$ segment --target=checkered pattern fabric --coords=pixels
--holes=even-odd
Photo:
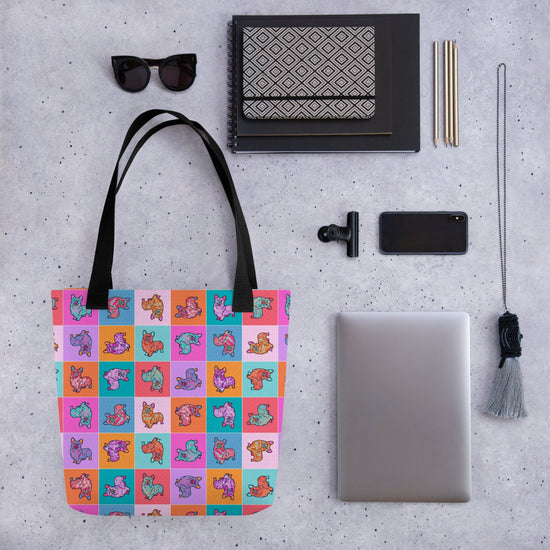
[[[237,314],[231,310],[233,290],[110,290],[107,310],[86,310],[86,289],[67,289],[52,292],[56,372],[64,469],[68,505],[87,514],[114,515],[236,515],[254,513],[273,503],[279,451],[286,365],[290,293],[284,290],[254,291],[254,312]]]

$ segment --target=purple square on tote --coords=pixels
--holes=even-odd
[[[284,325],[279,327],[279,333],[278,337],[279,341],[278,354],[278,361],[287,361],[288,335],[288,326]]]
[[[63,340],[63,355],[64,361],[98,361],[98,349],[99,343],[98,342],[99,332],[97,326],[65,326]]]
[[[206,504],[206,486],[207,478],[205,469],[172,469],[171,474],[171,504],[189,505]]]
[[[171,373],[170,390],[172,396],[199,396],[203,397],[206,396],[206,362],[185,362],[173,361],[171,364]]]
[[[63,436],[63,461],[65,469],[81,468],[85,467],[95,469],[99,467],[98,433],[65,433]]]

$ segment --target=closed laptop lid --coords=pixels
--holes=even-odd
[[[340,499],[354,501],[417,501],[462,502],[470,500],[471,486],[469,341],[469,316],[465,313],[423,313],[343,313],[338,316],[337,329],[338,494]]]

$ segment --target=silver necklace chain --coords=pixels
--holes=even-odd
[[[506,126],[506,95],[507,91],[506,74],[506,65],[502,63],[497,66],[497,107],[496,130],[497,189],[498,211],[499,237],[500,259],[502,287],[502,294],[505,311],[508,311],[507,302],[507,243],[506,232],[507,228],[506,211],[506,200],[507,196],[506,181],[506,159],[507,145],[506,141],[507,137]],[[500,158],[500,113],[501,109],[500,104],[500,89],[501,71],[503,76],[502,109],[502,164]],[[501,175],[501,163],[502,165],[502,178]],[[501,191],[501,180],[502,182],[502,194]]]

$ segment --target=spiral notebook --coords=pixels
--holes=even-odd
[[[417,14],[399,15],[319,15],[297,16],[234,16],[229,26],[229,109],[228,144],[234,152],[415,151],[420,149],[419,114],[419,19]],[[359,85],[352,85],[354,74]]]

